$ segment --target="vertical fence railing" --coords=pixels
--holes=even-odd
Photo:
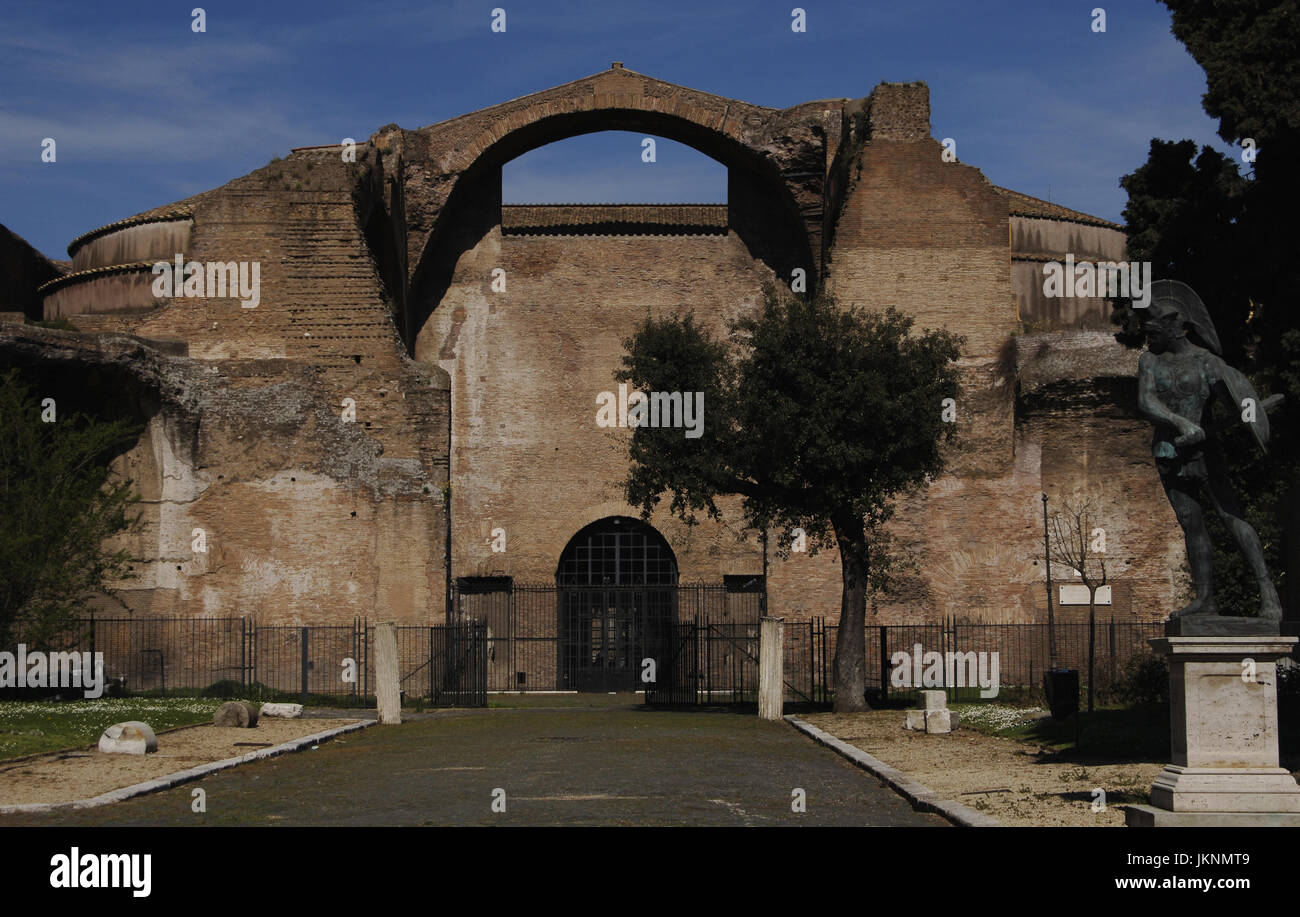
[[[325,702],[343,706],[373,706],[370,644],[373,628],[360,618],[349,625],[264,625],[245,618],[196,619],[95,617],[75,622],[42,646],[53,652],[103,653],[105,680],[132,694],[201,694],[205,696]],[[488,640],[485,626],[467,625],[399,626],[401,684],[409,699],[422,698],[433,704],[486,705]],[[24,628],[16,625],[11,640],[10,652],[24,641]],[[62,692],[52,689],[42,692],[52,696]]]
[[[299,700],[321,698],[340,705],[373,704],[372,625],[361,618],[342,625],[266,625],[247,618],[183,619],[93,617],[74,622],[48,648],[104,654],[106,678],[121,680],[130,693],[159,694],[190,692]],[[450,623],[398,627],[402,688],[408,700],[423,698],[429,703],[483,704],[488,692],[565,690],[566,651],[560,628],[560,591],[554,586],[517,586],[503,593],[456,593]],[[920,654],[935,652],[944,658],[944,684],[953,700],[981,700],[981,685],[971,683],[970,673],[990,673],[990,655],[997,653],[998,698],[1037,694],[1051,655],[1045,623],[985,624],[946,619],[938,623],[867,625],[864,645],[868,693],[873,702],[910,703],[925,685],[896,677],[904,660],[910,672]],[[756,700],[760,593],[733,592],[721,587],[682,586],[674,592],[675,623],[656,625],[643,615],[636,626],[659,633],[653,639],[643,632],[625,662],[673,652],[673,697],[689,694],[701,703],[738,703]],[[787,702],[824,704],[833,700],[838,627],[818,617],[786,621],[784,659]],[[1112,696],[1131,658],[1149,652],[1147,641],[1164,633],[1160,622],[1097,621],[1095,627],[1095,689],[1103,702]],[[1085,690],[1088,667],[1089,625],[1066,617],[1055,625],[1059,664],[1079,670]],[[960,685],[948,674],[947,653],[956,654]],[[23,641],[23,629],[16,626],[10,639],[14,646]],[[690,638],[677,628],[693,628]]]

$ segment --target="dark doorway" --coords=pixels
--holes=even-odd
[[[609,517],[583,528],[567,545],[557,566],[559,687],[581,691],[629,691],[638,689],[642,660],[655,657],[670,627],[677,619],[677,563],[670,546],[654,528],[630,517]]]

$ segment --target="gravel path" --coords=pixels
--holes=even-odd
[[[189,785],[89,811],[0,816],[1,825],[831,825],[943,826],[943,819],[913,811],[903,799],[832,752],[813,743],[785,723],[760,722],[754,715],[711,711],[665,712],[635,706],[556,709],[496,709],[437,712],[393,727],[379,726],[341,737],[317,749],[235,768]],[[208,812],[195,815],[189,806],[193,786],[205,788]],[[806,796],[806,813],[791,811],[796,788]],[[504,792],[505,812],[492,811],[497,789]]]

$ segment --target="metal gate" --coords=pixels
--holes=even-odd
[[[672,624],[663,629],[655,646],[651,647],[652,657],[656,663],[655,680],[646,686],[645,703],[652,704],[694,705],[700,702],[700,627],[693,622]]]
[[[429,640],[429,687],[427,695],[434,706],[487,706],[488,641],[486,625],[476,622],[455,626],[428,628]]]
[[[652,658],[677,616],[677,588],[567,586],[559,588],[559,672],[561,688],[580,691],[632,691],[642,687],[640,676],[644,660]]]
[[[734,688],[752,662],[723,636],[745,634],[756,647],[758,622],[765,597],[761,591],[737,589],[724,583],[542,584],[515,583],[505,577],[465,579],[454,585],[447,626],[477,623],[486,627],[486,691],[621,691],[646,689],[640,677],[645,659],[659,659],[675,625],[689,621],[703,628],[697,638],[700,654],[695,666],[701,690],[719,695]]]

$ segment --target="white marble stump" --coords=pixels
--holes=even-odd
[[[1152,648],[1167,659],[1170,672],[1171,760],[1152,785],[1149,805],[1128,806],[1126,813],[1127,826],[1300,826],[1300,787],[1288,771],[1279,766],[1276,680],[1277,660],[1290,654],[1298,637],[1264,633],[1256,635],[1214,635],[1168,636],[1150,641]]]
[[[920,731],[932,734],[947,734],[957,727],[959,717],[946,708],[946,690],[925,690],[919,692],[920,708],[906,710],[904,728],[908,730]]]

